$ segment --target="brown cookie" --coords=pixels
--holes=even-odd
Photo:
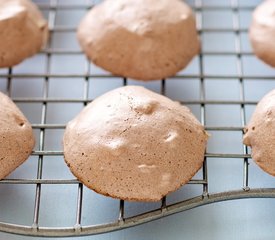
[[[272,175],[275,176],[275,89],[267,94],[258,104],[255,110],[249,123],[245,129],[245,133],[243,141],[245,145],[252,147],[252,157],[254,160],[263,170]]]
[[[30,123],[27,120],[22,113],[12,101],[7,96],[0,92],[0,167],[0,179],[3,179],[20,165],[28,158],[31,153],[35,143],[34,137]]]
[[[94,7],[84,18],[78,28],[78,38],[83,50],[87,55],[89,59],[97,65],[114,74],[140,80],[157,80],[172,76],[185,67],[200,50],[200,43],[197,35],[195,19],[190,7],[180,0],[105,0],[104,2]]]
[[[32,56],[38,52],[45,44],[47,40],[48,34],[48,29],[46,20],[42,16],[39,10],[31,1],[27,0],[0,0],[0,37],[1,41],[0,48],[0,68],[6,67],[10,67],[20,63],[25,59]]]
[[[191,179],[203,164],[206,144],[208,136],[203,127],[193,115],[189,109],[165,97],[138,86],[129,86],[116,89],[101,96],[85,107],[81,113],[67,125],[63,141],[65,161],[75,176],[88,187],[104,195],[126,200],[147,201],[157,201],[169,193],[176,190]]]
[[[249,33],[250,40],[255,54],[263,61],[271,66],[275,67],[275,0],[266,0],[256,8],[256,9],[253,13],[253,18]]]

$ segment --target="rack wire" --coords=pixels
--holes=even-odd
[[[53,34],[60,32],[74,33],[76,29],[74,26],[58,26],[55,21],[59,10],[88,10],[95,4],[88,0],[86,4],[69,4],[64,1],[60,4],[61,0],[51,0],[46,4],[40,1],[39,7],[48,13],[48,18],[51,35],[47,48],[42,52],[46,57],[46,65],[44,74],[23,73],[14,73],[13,69],[0,73],[0,81],[7,81],[6,92],[10,96],[14,79],[29,78],[43,78],[43,92],[42,97],[13,97],[14,102],[29,104],[38,103],[42,105],[41,116],[41,122],[31,124],[35,130],[39,132],[38,147],[31,155],[37,158],[37,176],[33,179],[3,179],[0,183],[6,185],[14,184],[35,186],[35,194],[32,224],[28,225],[15,224],[4,221],[0,222],[0,231],[24,235],[41,236],[75,236],[96,234],[113,231],[142,224],[163,217],[200,206],[221,201],[246,198],[275,198],[275,189],[265,187],[261,188],[251,188],[249,182],[249,161],[252,159],[246,146],[242,146],[242,152],[226,153],[206,152],[201,177],[192,179],[188,185],[202,186],[202,190],[200,194],[192,198],[183,199],[171,204],[167,202],[166,196],[154,210],[127,217],[124,201],[120,201],[116,220],[97,225],[88,225],[82,224],[84,186],[76,179],[43,179],[43,166],[46,156],[54,157],[63,156],[63,152],[51,149],[45,149],[45,130],[51,130],[56,131],[65,129],[65,124],[49,123],[47,120],[48,106],[52,103],[64,104],[69,103],[78,103],[84,106],[93,100],[89,97],[90,79],[96,78],[101,79],[112,78],[121,79],[124,85],[129,84],[129,79],[122,79],[117,76],[112,76],[106,73],[102,74],[94,73],[91,68],[91,64],[86,60],[83,74],[59,73],[52,73],[52,55],[66,55],[71,56],[84,54],[79,50],[56,48],[52,46]],[[240,23],[240,11],[251,12],[255,6],[244,6],[239,4],[238,0],[231,0],[228,5],[207,5],[201,0],[194,0],[193,6],[196,15],[198,31],[201,36],[205,33],[230,33],[234,34],[235,49],[231,51],[208,51],[203,48],[198,58],[199,70],[196,74],[181,73],[171,78],[177,81],[190,81],[199,80],[199,100],[178,100],[183,104],[199,106],[201,122],[208,131],[233,132],[241,133],[247,121],[246,107],[255,106],[257,101],[245,100],[245,79],[255,80],[262,79],[273,81],[275,75],[255,74],[244,73],[243,56],[253,56],[252,52],[242,49],[241,34],[247,33],[247,27],[242,27]],[[75,219],[75,224],[68,227],[44,227],[40,225],[41,197],[41,192],[44,185],[52,186],[73,185],[78,186]],[[208,163],[214,158],[238,159],[243,162],[242,172],[243,184],[238,189],[213,193],[209,191],[209,178]],[[241,126],[208,126],[206,120],[207,106],[211,105],[232,105],[240,107]],[[237,79],[239,87],[239,100],[209,100],[206,96],[206,80],[228,80]],[[78,78],[84,80],[83,89],[83,96],[79,98],[49,97],[49,79],[56,80]],[[230,74],[210,73],[206,72],[204,61],[206,56],[234,56],[236,60],[237,72]],[[233,27],[211,28],[203,26],[203,11],[221,11],[229,9],[233,17]],[[167,80],[161,80],[160,91],[163,95],[167,95]]]

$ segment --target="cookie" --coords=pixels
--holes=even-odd
[[[257,7],[253,14],[253,18],[252,23],[250,27],[249,35],[252,47],[256,56],[270,66],[275,67],[275,0],[266,0]]]
[[[274,176],[275,176],[275,89],[267,94],[258,104],[255,110],[249,123],[245,129],[245,133],[243,141],[246,146],[251,146],[252,150],[252,157],[256,164],[266,172]]]
[[[7,96],[0,92],[0,179],[4,178],[8,175],[20,165],[28,158],[31,153],[35,143],[33,132],[30,124],[19,109],[17,107]]]
[[[143,201],[157,201],[169,193],[175,191],[190,180],[202,166],[208,136],[203,127],[190,111],[189,109],[163,96],[138,86],[128,86],[113,90],[99,97],[83,109],[81,113],[68,123],[63,140],[65,161],[74,175],[89,188],[104,195],[126,200]]]
[[[200,51],[200,42],[197,34],[195,18],[190,7],[180,0],[115,0],[107,0],[102,3],[92,8],[79,25],[77,34],[81,46],[88,57],[93,63],[114,74],[139,80],[158,80],[172,76],[188,65],[191,60]]]
[[[46,20],[42,16],[39,10],[31,1],[27,0],[0,0],[0,37],[1,41],[0,48],[0,68],[11,67],[18,64],[27,58],[32,56],[41,50],[41,49],[45,44],[47,40],[48,36],[48,28]]]

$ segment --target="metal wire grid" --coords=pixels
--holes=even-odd
[[[7,94],[11,94],[12,79],[17,78],[33,78],[42,77],[44,81],[42,98],[14,98],[13,100],[18,103],[42,103],[42,111],[40,124],[34,124],[33,128],[39,130],[39,146],[37,151],[34,151],[32,155],[38,157],[37,179],[6,179],[1,181],[0,184],[36,184],[36,189],[33,220],[33,224],[29,226],[10,224],[3,222],[0,223],[0,230],[13,233],[38,236],[71,236],[95,234],[116,230],[136,225],[147,222],[182,211],[214,202],[233,199],[259,197],[275,197],[275,190],[266,188],[262,189],[249,189],[249,173],[248,160],[250,157],[247,147],[243,146],[243,154],[236,154],[206,153],[202,173],[202,179],[193,179],[188,184],[197,184],[202,186],[203,190],[200,196],[173,204],[167,204],[165,197],[161,202],[158,209],[125,219],[124,201],[120,201],[117,221],[100,225],[90,226],[84,226],[81,224],[83,193],[83,186],[78,180],[74,179],[64,180],[66,179],[42,179],[44,156],[61,156],[64,154],[60,151],[45,150],[45,129],[51,129],[56,130],[65,128],[64,124],[51,124],[47,123],[46,119],[48,103],[83,103],[84,106],[90,101],[88,91],[90,78],[107,78],[112,75],[98,75],[90,73],[90,65],[87,60],[85,74],[52,74],[50,70],[52,54],[81,54],[81,51],[56,49],[52,48],[52,36],[49,41],[48,48],[43,52],[47,55],[46,70],[45,74],[13,74],[13,70],[9,69],[8,74],[0,74],[0,77],[7,79]],[[225,131],[241,131],[246,122],[245,108],[249,105],[255,105],[256,101],[246,101],[244,95],[244,78],[255,79],[263,78],[273,80],[273,77],[266,76],[244,75],[241,57],[244,55],[252,55],[252,53],[241,50],[241,44],[240,33],[248,31],[240,26],[240,8],[250,10],[253,8],[249,7],[240,7],[237,0],[231,0],[231,9],[233,13],[233,29],[209,29],[203,28],[202,21],[202,9],[217,10],[228,10],[228,7],[216,6],[208,7],[204,6],[202,0],[195,0],[195,8],[199,34],[210,32],[230,32],[235,34],[235,51],[224,51],[220,52],[208,51],[203,51],[199,56],[199,75],[193,75],[187,74],[171,77],[175,79],[183,79],[187,80],[196,78],[200,80],[200,100],[196,101],[185,101],[184,104],[200,104],[201,123],[205,125],[206,108],[205,104],[239,105],[241,110],[241,127],[222,127],[218,126],[210,127],[206,126],[206,130]],[[71,227],[61,228],[39,227],[39,219],[41,195],[41,188],[43,184],[78,184],[77,207],[75,225]],[[208,175],[207,158],[237,158],[243,159],[243,187],[239,190],[214,194],[210,194],[208,190]],[[236,101],[212,101],[206,100],[205,91],[205,78],[210,79],[228,79],[237,78],[239,82],[240,92],[239,91],[240,100]],[[83,98],[79,99],[71,98],[73,99],[63,98],[61,99],[49,98],[49,78],[83,78],[85,81],[83,92]],[[203,60],[205,55],[230,55],[237,56],[237,74],[228,76],[224,75],[206,75],[204,69]],[[92,5],[58,5],[58,0],[51,0],[49,4],[41,5],[42,9],[49,10],[49,26],[52,33],[57,32],[75,32],[76,29],[71,27],[59,27],[55,25],[57,9],[89,9]],[[166,91],[166,81],[162,79],[161,86],[161,93],[165,95]],[[123,78],[123,84],[127,86],[128,80]]]

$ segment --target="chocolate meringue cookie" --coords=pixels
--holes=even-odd
[[[76,118],[69,122],[66,128],[63,141],[65,161],[74,175],[88,187],[104,195],[126,200],[145,201],[157,201],[169,193],[176,190],[191,179],[202,166],[208,136],[203,127],[193,115],[189,109],[165,97],[138,86],[128,86],[113,90],[99,97],[87,106]]]
[[[263,61],[273,67],[275,67],[275,0],[266,0],[256,8],[256,9],[253,13],[253,18],[249,33],[250,40],[255,54]]]
[[[200,50],[200,44],[196,29],[195,18],[190,7],[180,0],[106,0],[104,2],[94,7],[84,18],[79,26],[77,35],[82,48],[90,60],[97,65],[114,74],[139,80],[158,80],[175,75],[179,71],[185,67]]]
[[[0,68],[6,67],[10,67],[18,64],[27,58],[32,56],[38,52],[45,44],[47,40],[48,36],[48,28],[46,20],[42,16],[39,10],[31,1],[27,0],[0,0],[0,37],[1,41],[0,48]]]
[[[275,176],[275,89],[264,96],[262,100],[258,104],[255,110],[249,123],[245,129],[245,133],[243,141],[245,145],[252,147],[252,157],[258,166],[271,175]]]
[[[12,101],[7,96],[0,92],[0,179],[3,179],[20,165],[28,158],[31,153],[35,143],[34,137],[30,123],[27,120],[22,113]]]

